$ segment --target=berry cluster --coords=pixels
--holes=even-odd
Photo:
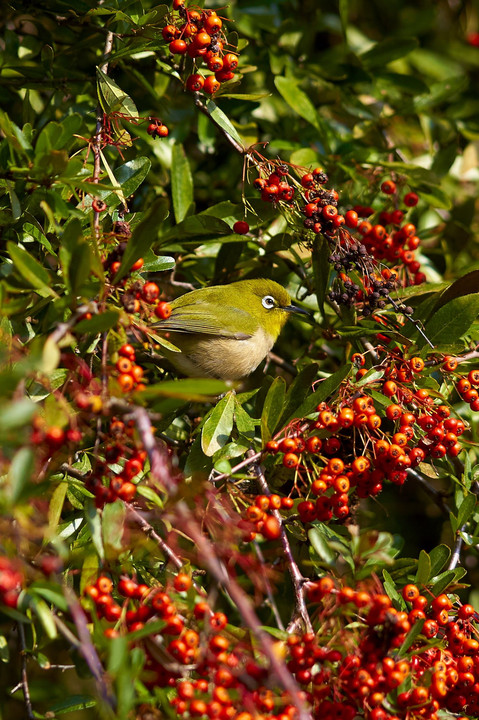
[[[112,237],[119,241],[116,247],[104,258],[103,263],[105,270],[109,271],[110,277],[113,279],[119,270],[121,265],[121,261],[132,233],[129,223],[122,220],[114,223],[113,228]],[[130,272],[139,271],[143,266],[144,262],[143,258],[138,258],[130,269]]]
[[[124,344],[118,349],[119,358],[116,363],[115,367],[119,374],[118,381],[123,392],[129,392],[135,389],[140,391],[146,388],[142,381],[144,372],[142,367],[136,363],[136,355],[135,350],[131,344]]]
[[[270,495],[260,495],[255,498],[254,504],[249,505],[246,509],[244,515],[246,520],[244,541],[249,542],[256,538],[257,534],[261,534],[266,540],[274,540],[280,537],[281,529],[281,525],[279,519],[270,511],[276,511],[280,509],[291,509],[295,503],[291,498],[285,497],[281,497],[275,493]]]
[[[160,120],[156,119],[152,119],[147,129],[147,133],[154,139],[159,137],[160,138],[166,138],[169,134],[169,130],[167,126]]]
[[[193,7],[185,7],[184,0],[173,0],[173,11],[168,18],[168,23],[162,30],[163,39],[169,43],[169,50],[172,55],[186,56],[193,59],[194,63],[204,62],[209,73],[205,75],[195,72],[190,73],[186,80],[186,88],[194,93],[202,91],[210,95],[216,94],[223,83],[234,79],[236,70],[238,66],[238,53],[225,51],[228,44],[223,28],[223,21],[214,10],[204,10]]]
[[[20,594],[23,577],[21,573],[17,570],[11,560],[4,556],[0,556],[0,604],[10,608],[17,608],[18,600]]]
[[[306,653],[304,636],[290,641],[294,647],[304,648],[297,653],[298,660],[287,665],[293,673],[298,667],[298,661],[306,657],[307,675],[296,679],[310,683],[312,699],[316,711],[313,717],[345,717],[351,719],[360,713],[373,720],[394,720],[402,718],[425,718],[435,720],[440,709],[476,715],[478,710],[477,677],[474,673],[479,672],[479,645],[476,626],[472,622],[477,616],[471,605],[455,606],[449,596],[443,593],[437,596],[421,594],[417,586],[410,584],[403,588],[403,609],[395,608],[390,598],[376,588],[363,587],[358,590],[348,586],[339,587],[331,577],[326,576],[309,585],[308,597],[310,602],[319,604],[318,612],[321,619],[321,632],[329,642],[327,648],[318,646],[320,637],[313,638]],[[406,643],[409,631],[418,624],[419,633],[406,654],[397,651]]]
[[[400,486],[406,481],[408,470],[427,460],[434,461],[447,456],[456,458],[463,448],[458,438],[466,429],[465,423],[459,418],[451,416],[450,406],[440,399],[434,399],[426,388],[417,388],[416,380],[424,370],[424,361],[419,357],[405,358],[397,351],[387,353],[386,361],[381,365],[382,379],[371,380],[360,393],[354,382],[346,381],[330,404],[323,402],[317,407],[317,417],[313,420],[304,421],[299,432],[296,424],[288,429],[286,438],[268,441],[265,448],[267,453],[282,454],[282,465],[295,471],[294,486],[300,496],[304,494],[299,485],[303,485],[311,496],[301,500],[296,508],[302,522],[344,520],[349,515],[351,498],[363,498],[380,494],[385,480]],[[476,389],[471,386],[473,382],[479,389],[479,371],[471,370],[467,378],[461,378],[456,386],[473,409],[479,406]],[[457,366],[456,359],[448,358],[441,369],[444,373]],[[360,381],[368,371],[362,367],[356,374],[356,380]],[[365,358],[357,353],[353,358],[353,363],[362,364]],[[385,403],[376,402],[372,394],[380,392]],[[387,399],[395,401],[387,405]]]
[[[82,434],[78,427],[66,427],[58,425],[51,425],[47,426],[46,421],[40,416],[36,416],[33,420],[33,427],[30,439],[31,444],[37,447],[42,446],[45,451],[46,457],[50,457],[66,443],[72,447],[78,445],[82,438]]]
[[[107,435],[114,440],[105,445],[104,454],[104,459],[97,462],[93,471],[86,477],[85,484],[86,488],[94,494],[97,507],[101,508],[107,503],[114,502],[117,498],[130,503],[137,493],[137,486],[132,480],[143,471],[147,455],[146,451],[141,446],[132,441],[134,426],[132,421],[126,424],[120,419],[112,418]],[[124,460],[122,470],[118,472],[118,465]]]
[[[160,289],[156,283],[151,281],[142,284],[138,281],[129,286],[122,296],[122,303],[126,311],[132,313],[138,313],[143,310],[149,319],[152,313],[150,308],[145,308],[142,303],[153,307],[153,312],[156,317],[160,319],[165,319],[169,317],[171,313],[171,307],[166,301],[160,301]]]

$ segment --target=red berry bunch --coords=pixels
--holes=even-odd
[[[11,560],[4,556],[0,556],[0,604],[10,608],[17,608],[18,600],[20,594],[23,577],[21,573],[16,568]]]
[[[395,607],[391,599],[377,587],[368,582],[356,589],[347,585],[339,586],[333,578],[324,575],[320,580],[308,584],[308,601],[317,605],[321,625],[317,635],[308,634],[287,639],[291,657],[287,666],[301,684],[307,684],[313,706],[313,717],[353,717],[359,715],[376,720],[397,720],[414,717],[436,720],[438,711],[465,712],[471,715],[477,715],[478,697],[474,689],[479,668],[479,644],[475,625],[476,613],[470,605],[456,606],[447,594],[422,596],[416,585],[410,584],[402,588],[403,606]],[[406,653],[397,651],[407,642],[408,634],[415,625],[419,628]]]
[[[118,352],[120,356],[116,363],[115,367],[119,374],[118,381],[123,392],[130,392],[135,389],[140,391],[146,388],[143,382],[142,383],[144,371],[142,367],[136,363],[136,356],[134,348],[131,344],[125,344],[120,347]]]
[[[351,499],[379,495],[385,481],[401,486],[407,478],[407,471],[422,462],[457,456],[463,450],[459,438],[467,428],[462,419],[451,416],[450,406],[442,399],[435,399],[427,389],[416,386],[426,365],[420,357],[405,358],[397,349],[386,353],[386,358],[379,365],[382,377],[367,383],[359,392],[355,382],[346,380],[339,389],[335,398],[318,406],[316,419],[293,423],[281,440],[270,440],[265,447],[267,453],[282,455],[282,465],[295,471],[294,485],[301,497],[296,509],[302,522],[343,520],[349,516]],[[476,407],[476,390],[472,386],[471,379],[479,387],[479,372],[472,370],[469,375],[458,380],[457,387],[464,399],[470,398],[472,408]],[[247,512],[247,517],[254,522],[261,522],[256,505],[264,511],[268,510],[259,499]],[[363,367],[356,373],[356,381],[361,380],[368,371]],[[355,353],[354,364],[363,364],[364,356]],[[384,402],[378,403],[374,396],[384,398]]]
[[[166,138],[169,134],[169,130],[167,126],[157,119],[152,119],[149,125],[148,124],[147,132],[153,139],[158,138]]]
[[[163,39],[169,43],[169,50],[172,55],[188,56],[197,64],[203,62],[209,72],[205,75],[193,71],[186,79],[186,88],[193,92],[204,92],[209,95],[216,94],[224,82],[234,79],[239,59],[238,53],[227,51],[228,44],[226,35],[223,29],[223,20],[214,10],[203,10],[194,6],[186,7],[183,3],[173,2],[173,11],[168,18],[168,23],[162,30]]]
[[[112,418],[106,434],[111,440],[104,445],[104,459],[98,461],[90,475],[88,475],[85,484],[88,490],[94,494],[97,507],[101,507],[118,499],[131,503],[137,492],[137,485],[133,481],[144,470],[147,454],[142,445],[133,441],[134,427],[133,422],[125,423],[117,418]],[[121,471],[116,467],[122,463]]]
[[[266,540],[274,540],[279,538],[281,533],[281,523],[276,514],[272,514],[272,511],[277,511],[280,509],[291,509],[294,504],[292,499],[274,494],[268,495],[260,495],[255,498],[254,504],[248,506],[245,511],[244,516],[246,521],[244,525],[246,532],[244,538],[245,542],[249,542],[256,538],[257,534],[261,534]]]
[[[120,268],[122,258],[132,233],[129,223],[122,220],[114,223],[111,237],[118,241],[117,245],[113,250],[108,252],[108,255],[104,258],[103,263],[105,270],[109,271],[110,277],[113,279]],[[138,258],[130,269],[130,272],[139,271],[143,266],[144,262],[143,258]],[[124,283],[125,279],[120,282]]]

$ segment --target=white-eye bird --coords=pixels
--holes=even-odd
[[[155,325],[156,329],[167,334],[167,339],[181,351],[175,352],[162,348],[162,352],[177,370],[190,377],[210,377],[226,380],[238,380],[253,372],[271,349],[291,313],[301,313],[309,315],[308,311],[291,304],[290,296],[282,286],[269,279],[250,279],[232,283],[228,285],[207,287],[188,292],[171,302],[172,313],[169,317]]]

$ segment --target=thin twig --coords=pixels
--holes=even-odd
[[[305,579],[301,573],[294,558],[288,538],[282,521],[282,517],[278,510],[272,510],[272,513],[276,518],[280,525],[280,537],[292,582],[295,594],[297,612],[301,617],[305,625],[307,632],[312,632],[313,628],[311,622],[304,599],[304,585]],[[272,494],[260,465],[256,463],[253,467],[261,493],[269,497]]]
[[[28,681],[27,666],[27,656],[25,636],[24,628],[22,622],[17,623],[21,649],[21,686],[25,702],[27,720],[34,720],[34,717]]]
[[[456,540],[453,552],[450,559],[448,566],[448,570],[455,569],[459,563],[461,550],[464,543],[464,541],[460,534],[460,533],[464,531],[466,524],[464,524],[456,533]]]
[[[48,336],[48,341],[58,344],[78,321],[88,312],[96,314],[98,310],[96,303],[89,303],[91,304],[79,306],[77,310],[69,319],[70,320],[58,324],[55,330]]]
[[[96,130],[92,146],[94,158],[94,164],[92,180],[93,183],[98,183],[101,171],[101,138],[103,127],[103,110],[99,102],[96,109]],[[108,67],[108,59],[112,51],[114,35],[110,30],[106,36],[103,54],[103,60],[100,68],[102,72],[107,73]],[[94,211],[94,229],[97,239],[100,233],[100,212]]]
[[[144,448],[148,454],[150,465],[150,472],[153,480],[160,484],[163,489],[167,490],[170,495],[176,494],[177,490],[177,484],[174,480],[166,452],[161,450],[153,434],[153,430],[149,416],[146,410],[141,407],[136,407],[130,415],[134,420]]]
[[[215,476],[211,476],[210,480],[215,483],[219,482],[223,480],[231,478],[232,475],[244,468],[254,464],[262,455],[262,450],[246,458],[235,466],[228,472]]]
[[[144,517],[129,503],[124,503],[135,520],[145,533],[155,541],[161,550],[178,569],[183,567],[184,563],[181,559],[165,541],[161,537]],[[206,591],[193,580],[192,581],[193,586],[199,595],[206,597],[207,595]]]
[[[285,689],[291,695],[291,701],[299,711],[298,720],[312,720],[312,717],[306,706],[299,687],[284,663],[277,656],[272,639],[263,628],[255,612],[250,598],[229,574],[226,567],[219,559],[212,544],[201,530],[188,507],[184,502],[180,501],[176,508],[177,516],[185,531],[195,544],[199,556],[219,583],[223,586],[236,606],[246,624],[254,634],[270,664],[271,669]]]
[[[106,681],[106,674],[91,639],[87,624],[87,619],[83,610],[76,596],[71,588],[65,585],[63,590],[69,609],[72,618],[77,630],[79,639],[78,649],[82,654],[97,684],[100,695],[109,708],[114,710],[116,705],[116,701]]]

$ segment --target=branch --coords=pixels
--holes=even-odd
[[[21,686],[24,697],[26,709],[26,717],[30,720],[34,720],[35,717],[33,711],[29,688],[27,670],[27,655],[24,628],[22,622],[17,623],[21,649],[20,653],[21,659]]]
[[[223,563],[218,559],[213,545],[199,528],[195,519],[184,501],[180,501],[176,509],[179,522],[184,526],[184,530],[196,545],[198,555],[218,582],[223,586],[236,606],[246,624],[253,632],[270,664],[272,671],[291,697],[291,701],[299,711],[298,720],[312,720],[312,717],[305,704],[300,688],[293,677],[275,651],[273,642],[268,634],[263,628],[255,612],[249,597],[237,583],[232,579]]]
[[[281,531],[280,537],[284,553],[288,563],[288,567],[294,589],[296,601],[296,611],[301,617],[308,632],[313,632],[313,628],[311,622],[304,599],[304,587],[305,579],[301,573],[295,560],[289,542],[282,520],[282,516],[278,510],[273,510],[272,513],[276,518],[280,525]],[[256,477],[259,486],[262,494],[269,496],[272,494],[269,488],[262,470],[260,464],[255,464],[253,467]]]
[[[148,521],[129,503],[125,503],[128,510],[138,524],[147,536],[151,537],[155,541],[162,551],[171,561],[175,565],[177,569],[181,569],[185,563],[181,559],[165,541],[161,537],[154,529]],[[192,581],[193,586],[199,595],[206,597],[207,595],[206,591],[193,580]]]

